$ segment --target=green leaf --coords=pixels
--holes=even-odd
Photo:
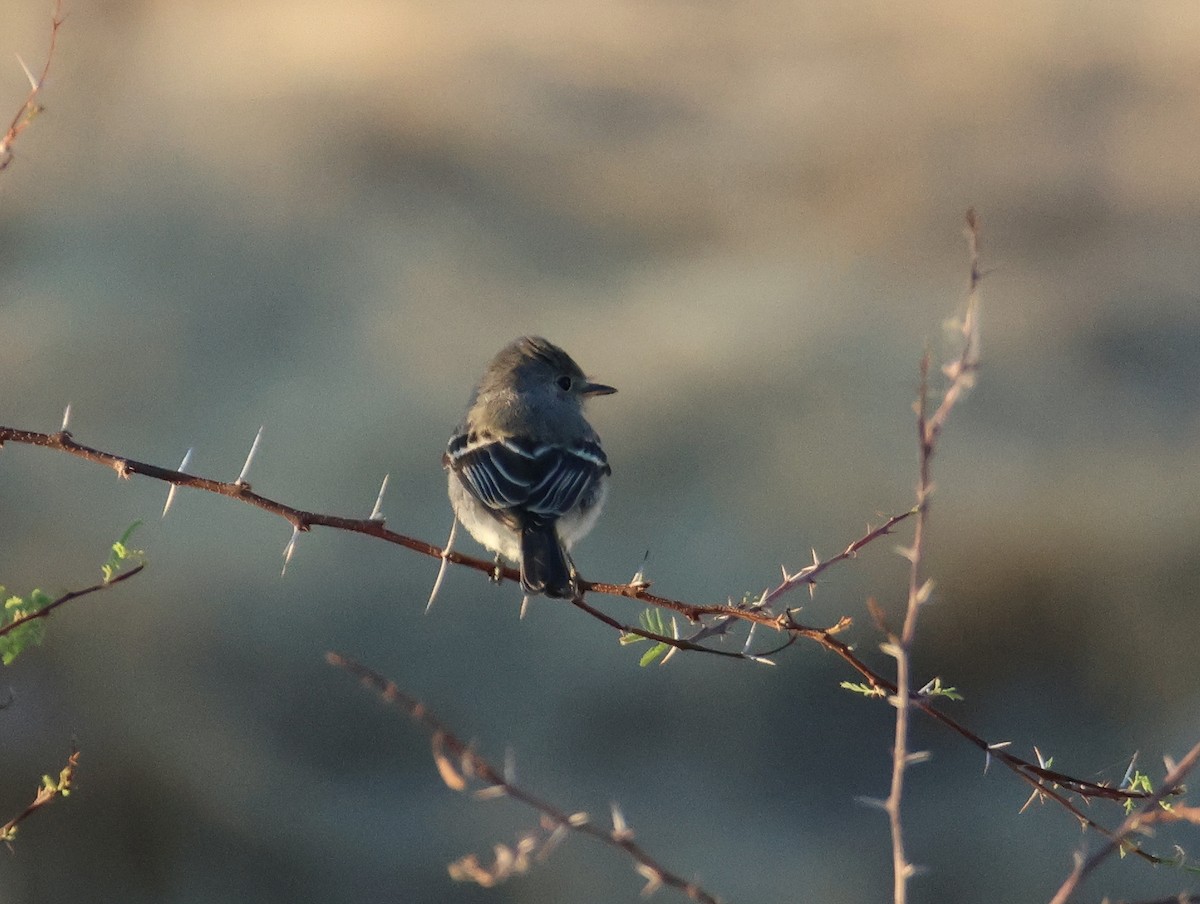
[[[665,623],[663,621],[662,611],[656,607],[651,607],[641,613],[639,619],[644,630],[654,633],[662,635],[666,633]]]
[[[1127,787],[1129,791],[1153,794],[1154,790],[1150,777],[1139,770],[1135,770]],[[1126,799],[1123,803],[1124,809],[1127,815],[1139,804],[1133,799]]]
[[[843,681],[839,683],[841,688],[869,697],[880,697],[885,696],[885,692],[881,689],[865,683],[856,683],[848,681]]]
[[[13,662],[28,646],[41,644],[46,630],[41,620],[26,623],[0,637],[0,662],[7,666]],[[8,625],[39,610],[51,601],[46,593],[35,589],[27,600],[15,595],[6,599],[4,607],[5,617],[0,620],[0,626]]]
[[[104,582],[111,582],[120,571],[124,562],[130,558],[143,559],[145,554],[143,550],[130,549],[128,545],[130,538],[143,522],[139,520],[130,525],[116,542],[111,547],[111,553],[107,562],[101,568]]]
[[[928,697],[942,697],[954,701],[960,701],[965,698],[959,693],[955,687],[949,687],[943,686],[940,677],[936,677],[920,691],[921,695]]]
[[[639,662],[640,667],[644,667],[652,663],[670,649],[669,645],[659,642],[643,654]]]

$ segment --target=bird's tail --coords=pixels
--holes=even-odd
[[[548,597],[571,598],[575,595],[575,584],[553,521],[542,524],[527,524],[521,531],[521,581],[523,589],[528,593],[541,593]]]

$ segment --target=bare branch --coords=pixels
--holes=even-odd
[[[915,871],[905,852],[901,811],[905,773],[913,761],[908,749],[909,717],[912,698],[910,666],[910,652],[914,642],[920,609],[929,598],[932,584],[921,577],[930,498],[933,491],[931,462],[939,435],[953,407],[972,384],[979,365],[978,286],[980,277],[978,253],[979,243],[979,223],[973,210],[968,210],[966,220],[970,266],[969,296],[961,328],[963,343],[959,358],[942,369],[950,382],[937,409],[927,417],[929,354],[923,356],[920,366],[919,396],[915,406],[919,453],[919,476],[916,494],[916,517],[912,546],[905,552],[910,563],[906,612],[900,635],[888,634],[888,649],[896,660],[896,688],[893,700],[896,710],[890,791],[883,807],[888,815],[892,843],[894,904],[905,904],[907,897],[907,881]]]
[[[466,790],[470,778],[484,784],[481,794],[485,797],[507,796],[537,811],[548,834],[543,839],[527,832],[514,849],[498,844],[495,849],[495,861],[490,867],[482,865],[472,854],[451,865],[451,876],[489,886],[524,868],[531,853],[556,843],[563,833],[572,832],[588,836],[621,851],[633,860],[636,871],[647,880],[647,888],[663,885],[676,889],[692,900],[706,904],[718,904],[718,899],[698,885],[663,867],[633,840],[633,834],[614,804],[611,830],[580,813],[569,813],[538,797],[511,781],[510,770],[498,769],[452,732],[418,700],[401,691],[395,684],[378,673],[350,659],[332,652],[326,654],[327,662],[349,673],[387,702],[398,706],[430,733],[433,741],[435,762],[444,781],[454,790]]]
[[[59,31],[64,21],[60,0],[56,0],[52,21],[49,45],[41,72],[36,77],[21,63],[30,81],[30,90],[24,102],[12,119],[4,135],[0,140],[0,172],[6,169],[15,157],[12,147],[18,137],[39,113],[44,109],[40,101],[40,96],[54,56]]]

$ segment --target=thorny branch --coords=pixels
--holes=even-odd
[[[288,521],[298,533],[320,526],[372,536],[428,556],[515,581],[520,580],[515,568],[497,567],[495,562],[472,557],[389,530],[382,518],[355,519],[311,512],[256,494],[245,481],[223,482],[161,467],[78,444],[66,430],[48,434],[0,426],[0,448],[7,441],[53,449],[112,468],[123,479],[138,474],[181,487],[203,490],[246,502]],[[896,697],[897,686],[874,670],[855,654],[852,647],[836,637],[851,624],[849,617],[828,628],[811,627],[796,621],[792,608],[776,614],[758,604],[697,606],[649,593],[646,583],[614,584],[583,581],[582,591],[629,598],[675,611],[696,623],[703,619],[744,621],[787,634],[789,644],[800,638],[814,642],[843,660],[884,696]],[[936,707],[917,691],[909,694],[911,704],[1017,774],[1039,794],[1056,801],[1084,824],[1104,834],[1108,831],[1085,814],[1058,789],[1084,797],[1121,800],[1146,798],[1145,792],[1112,787],[1072,777],[1017,756],[979,736]],[[789,576],[765,597],[777,597],[804,584],[812,585],[827,568],[856,554],[864,545],[889,533],[894,525],[914,514],[910,511],[894,515],[829,559],[817,562]],[[624,623],[581,600],[574,601],[579,609],[617,630],[682,649],[738,658],[753,658],[745,654],[703,646],[696,642],[657,634]],[[1161,859],[1135,848],[1135,853],[1153,863]]]
[[[318,526],[371,536],[427,556],[479,571],[491,577],[519,581],[518,570],[442,547],[388,529],[383,517],[351,518],[304,510],[256,493],[243,478],[227,482],[165,468],[77,443],[68,430],[46,433],[0,426],[0,449],[8,442],[53,449],[113,469],[122,480],[139,474],[178,487],[201,490],[240,500],[286,520],[298,535]],[[753,602],[735,605],[731,604],[694,605],[649,593],[649,584],[639,581],[626,584],[580,581],[581,591],[628,598],[678,612],[694,624],[706,619],[744,621],[785,633],[816,631],[795,620],[792,608],[776,614],[768,604],[802,585],[815,586],[817,577],[832,566],[854,556],[867,544],[891,533],[894,526],[911,516],[915,510],[895,514],[830,558],[817,561],[793,574],[785,574],[783,582]],[[578,607],[617,629],[682,649],[752,659],[756,656],[704,647],[695,642],[649,632],[600,616],[594,608],[585,605]],[[842,623],[827,631],[841,630],[849,623]]]
[[[52,20],[49,45],[42,70],[36,78],[26,67],[26,73],[30,81],[31,88],[24,102],[12,119],[4,135],[0,140],[0,172],[6,169],[14,158],[12,146],[18,137],[39,113],[44,109],[40,101],[40,96],[54,56],[59,31],[64,21],[61,6],[61,0],[56,0],[54,14]]]
[[[1077,887],[1101,862],[1119,849],[1128,850],[1131,846],[1129,836],[1155,822],[1164,820],[1170,812],[1161,809],[1162,801],[1181,790],[1183,780],[1200,759],[1200,742],[1197,742],[1179,762],[1170,769],[1159,790],[1148,799],[1142,808],[1131,813],[1117,830],[1109,834],[1107,842],[1090,857],[1086,859],[1077,854],[1074,868],[1052,899],[1050,904],[1066,904]],[[1197,819],[1191,812],[1183,814],[1176,814],[1176,818]],[[1192,812],[1196,808],[1182,808]]]
[[[532,833],[524,836],[514,850],[502,845],[496,845],[496,862],[488,869],[472,854],[451,865],[450,872],[454,878],[490,885],[528,868],[530,855],[544,857],[569,831],[589,836],[628,855],[634,862],[636,871],[647,881],[644,894],[664,885],[678,890],[692,900],[704,904],[718,904],[718,899],[698,885],[663,867],[633,840],[634,836],[614,806],[612,829],[606,828],[593,821],[584,813],[569,813],[543,800],[515,783],[506,771],[496,767],[453,733],[418,700],[404,693],[395,684],[378,673],[350,659],[332,652],[326,654],[326,661],[357,678],[363,686],[376,692],[385,702],[398,706],[428,731],[432,737],[435,762],[442,779],[453,790],[465,790],[469,779],[478,779],[483,785],[476,795],[485,798],[508,796],[540,813],[542,827],[549,833],[543,839]]]
[[[891,783],[884,807],[888,817],[892,843],[894,904],[906,904],[907,882],[916,870],[905,853],[901,812],[905,774],[909,766],[921,759],[920,754],[910,754],[908,749],[909,723],[912,695],[910,652],[915,639],[919,611],[931,596],[932,583],[921,578],[930,498],[933,491],[931,464],[938,437],[953,407],[972,384],[980,363],[978,319],[980,270],[978,251],[979,225],[973,209],[967,211],[966,224],[970,261],[970,282],[966,309],[961,326],[962,347],[959,357],[942,369],[948,381],[941,403],[932,415],[928,414],[928,374],[930,362],[928,351],[921,361],[919,393],[915,407],[919,452],[919,477],[916,493],[916,516],[912,544],[905,552],[910,564],[908,593],[904,621],[899,636],[889,630],[885,649],[896,661],[896,690],[891,699],[896,708]]]
[[[1111,838],[1113,834],[1086,815],[1065,795],[1074,794],[1086,799],[1143,800],[1148,793],[1079,779],[1017,756],[979,736],[933,705],[931,697],[910,688],[906,692],[857,657],[851,646],[837,637],[852,623],[847,616],[829,628],[811,627],[796,620],[796,608],[774,611],[773,604],[792,591],[807,585],[812,592],[818,578],[830,567],[856,555],[866,545],[891,533],[899,523],[924,511],[932,483],[928,476],[929,462],[949,412],[968,385],[978,366],[977,312],[970,303],[962,327],[964,346],[960,357],[943,369],[949,385],[938,408],[930,415],[919,414],[922,478],[916,507],[891,516],[828,559],[821,560],[814,554],[812,563],[792,574],[785,571],[781,582],[758,598],[740,603],[696,605],[650,593],[648,582],[636,579],[626,584],[580,581],[580,596],[572,603],[583,612],[617,630],[682,650],[757,661],[803,638],[838,656],[866,680],[879,695],[915,708],[983,751],[987,760],[996,759],[1034,788],[1035,795],[1057,802],[1084,824]],[[350,518],[307,511],[255,493],[244,478],[250,461],[236,480],[228,482],[202,477],[180,470],[171,470],[80,444],[67,431],[65,422],[60,432],[43,433],[0,426],[0,449],[7,441],[49,448],[112,468],[124,480],[136,474],[171,484],[171,493],[181,486],[234,498],[284,519],[293,526],[293,537],[286,550],[289,557],[298,536],[318,526],[367,535],[498,579],[519,580],[518,571],[389,530],[378,509],[368,518]],[[677,637],[632,626],[584,601],[588,592],[631,599],[675,612],[701,627],[690,637]],[[743,622],[777,631],[787,637],[776,649],[755,653],[718,649],[700,641],[722,635],[732,626]],[[969,213],[968,229],[971,257],[971,299],[975,295],[981,275],[978,262],[977,223]],[[1131,851],[1151,863],[1163,860],[1130,844]]]

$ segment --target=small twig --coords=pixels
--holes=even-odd
[[[731,651],[704,646],[688,639],[677,638],[624,624],[606,613],[586,603],[580,596],[570,601],[575,607],[624,634],[632,634],[659,643],[663,643],[680,650],[706,653],[730,658],[751,660],[762,657],[739,651]]]
[[[10,845],[15,836],[19,825],[35,812],[47,805],[58,796],[66,796],[70,793],[75,771],[77,767],[80,751],[73,747],[65,766],[60,772],[56,782],[47,776],[39,787],[32,802],[19,814],[0,827],[0,839]]]
[[[623,852],[633,860],[638,873],[647,880],[647,890],[664,884],[676,889],[692,900],[706,904],[718,904],[718,899],[698,885],[663,867],[633,840],[633,835],[615,807],[611,831],[597,824],[581,813],[569,813],[538,797],[513,782],[508,771],[497,768],[454,734],[418,700],[401,691],[395,684],[378,673],[350,659],[332,652],[326,654],[326,662],[349,673],[387,702],[398,706],[430,733],[434,742],[436,764],[445,782],[456,790],[465,790],[467,777],[477,778],[485,784],[484,797],[507,796],[537,811],[552,832],[573,832],[592,837]],[[473,856],[459,862],[460,871],[455,874],[478,881],[495,881],[497,876],[479,865]]]
[[[1168,773],[1158,791],[1151,796],[1142,808],[1130,814],[1116,831],[1111,834],[1105,844],[1088,859],[1077,854],[1074,868],[1052,899],[1049,904],[1066,904],[1080,883],[1104,860],[1118,850],[1129,847],[1128,837],[1146,825],[1159,820],[1155,812],[1166,797],[1179,792],[1184,778],[1195,766],[1200,758],[1200,742],[1197,742],[1182,759]]]
[[[32,86],[24,102],[12,119],[4,135],[0,140],[0,172],[6,169],[15,157],[12,147],[18,137],[32,121],[43,109],[39,99],[54,56],[59,31],[64,21],[61,6],[61,0],[56,0],[52,21],[49,45],[41,73],[35,78],[22,63]]]
[[[7,624],[0,627],[0,638],[19,627],[35,620],[49,616],[58,607],[80,597],[107,589],[140,573],[146,566],[142,563],[108,580],[80,590],[71,591],[62,595],[45,606],[35,611],[22,616]]]

